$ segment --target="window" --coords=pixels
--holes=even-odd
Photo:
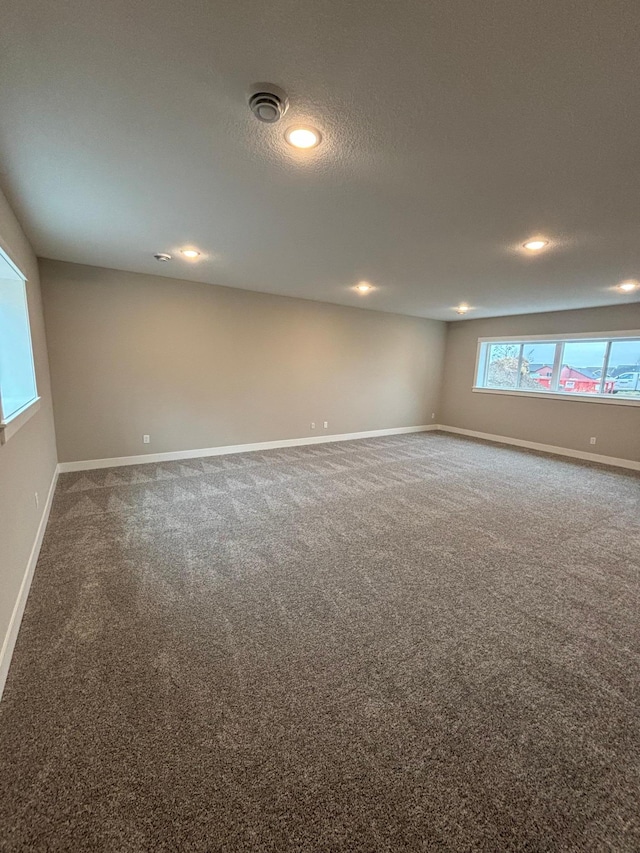
[[[640,331],[593,335],[553,336],[545,338],[502,339],[498,340],[479,339],[475,391],[570,397],[625,404],[640,405]]]
[[[15,267],[6,255],[0,249],[0,439],[5,440],[33,413],[32,408],[38,402],[26,292],[26,282],[24,277]]]

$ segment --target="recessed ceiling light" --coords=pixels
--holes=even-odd
[[[456,312],[461,315],[465,314],[470,310],[470,306],[465,303],[462,303],[456,308]]]
[[[533,239],[524,243],[523,246],[526,249],[530,251],[539,251],[545,248],[549,244],[549,240],[539,239]]]
[[[371,285],[366,282],[362,282],[357,285],[355,289],[359,291],[361,293],[366,293],[372,290],[372,285]]]
[[[636,281],[629,280],[621,283],[618,287],[619,290],[625,292],[630,292],[636,289],[640,286]]]
[[[170,261],[172,258],[171,254],[165,253],[155,253],[154,258],[158,261],[162,262],[166,262]]]
[[[310,127],[290,127],[285,134],[285,138],[288,143],[296,148],[305,149],[313,148],[319,144],[321,140],[321,135],[319,131]]]
[[[194,249],[184,249],[180,251],[182,255],[187,258],[192,259],[199,258],[200,252]]]

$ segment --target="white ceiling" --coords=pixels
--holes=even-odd
[[[640,2],[619,0],[297,0],[63,0],[19,0],[3,10],[0,31],[0,179],[40,256],[442,319],[458,319],[451,307],[466,300],[479,317],[635,301],[611,288],[624,278],[640,278]],[[292,106],[280,125],[261,125],[247,110],[247,93],[253,83],[266,80],[286,88]],[[320,128],[325,142],[312,152],[296,153],[282,141],[285,128],[299,120]],[[152,253],[175,250],[192,243],[207,256],[195,264],[178,259],[162,266]],[[533,258],[516,249],[526,238],[541,233],[555,240],[550,250]],[[362,297],[351,288],[365,278],[377,289]]]

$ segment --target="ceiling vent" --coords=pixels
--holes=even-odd
[[[253,93],[249,99],[249,106],[254,115],[259,121],[267,123],[274,123],[280,120],[284,115],[288,108],[288,98],[285,92],[277,86],[270,84],[257,84],[253,89]]]

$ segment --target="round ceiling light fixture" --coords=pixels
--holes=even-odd
[[[155,253],[154,256],[155,259],[160,262],[167,262],[172,260],[172,256],[170,254],[166,253]]]
[[[189,259],[194,259],[200,257],[200,252],[194,249],[182,249],[181,254],[185,257]]]
[[[369,283],[365,282],[361,282],[354,288],[359,292],[364,294],[369,292],[374,288]]]
[[[255,85],[249,98],[249,107],[256,118],[263,123],[274,123],[280,120],[287,111],[289,104],[288,98],[285,92],[279,87],[273,84],[265,83],[261,83]]]
[[[543,249],[549,245],[549,241],[544,239],[539,238],[535,238],[527,241],[523,244],[523,248],[533,252],[539,251]]]
[[[626,293],[631,292],[637,289],[640,285],[637,281],[631,280],[627,280],[618,285],[619,290]]]
[[[285,134],[285,138],[288,143],[294,147],[301,149],[309,149],[317,146],[321,140],[321,134],[317,129],[310,127],[294,127],[289,128]]]
[[[470,309],[469,305],[465,303],[461,303],[455,310],[459,315],[463,315],[467,313]]]

